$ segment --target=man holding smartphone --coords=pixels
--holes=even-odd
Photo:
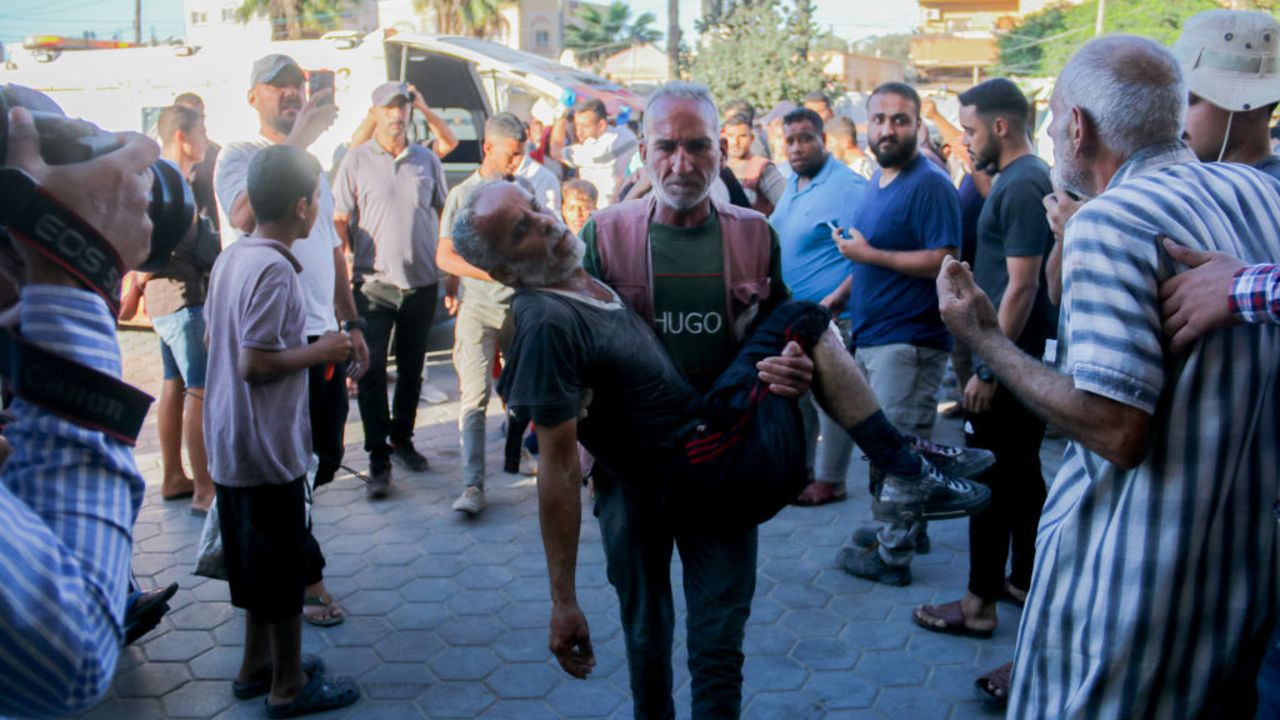
[[[304,91],[306,72],[288,55],[270,54],[253,63],[248,100],[261,119],[258,138],[228,144],[219,155],[214,180],[224,249],[256,228],[256,218],[247,198],[248,163],[264,148],[287,143],[305,149],[333,124],[337,114],[331,89],[307,98]],[[368,351],[350,288],[342,244],[332,222],[333,200],[327,175],[322,172],[318,197],[320,220],[315,223],[310,236],[296,241],[290,249],[302,267],[299,277],[307,313],[304,331],[310,343],[340,326],[351,335],[353,353],[347,374],[359,379],[368,367]],[[313,483],[318,487],[332,481],[343,455],[343,434],[349,407],[343,374],[329,366],[317,365],[309,371],[309,403],[313,448],[319,462]],[[342,613],[325,591],[321,577],[315,577],[306,590],[308,604],[303,618],[314,624],[330,625],[341,622]]]

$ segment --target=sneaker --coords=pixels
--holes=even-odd
[[[880,555],[877,544],[867,548],[842,548],[838,554],[836,560],[839,567],[848,574],[882,584],[901,587],[910,585],[912,581],[910,566],[893,566],[884,562]]]
[[[439,404],[447,402],[449,398],[447,394],[433,386],[424,383],[420,395],[421,400],[429,404]]]
[[[452,509],[456,511],[462,512],[470,516],[476,516],[485,508],[484,492],[480,487],[468,486],[452,505]]]
[[[864,526],[855,530],[851,538],[852,544],[856,547],[865,549],[878,544],[878,527]],[[931,541],[926,530],[921,530],[916,537],[913,550],[916,555],[928,555],[931,550]]]
[[[526,476],[536,476],[538,471],[538,461],[527,448],[522,447],[520,457],[518,468],[518,474]]]
[[[392,476],[392,472],[389,460],[371,460],[370,479],[367,486],[367,494],[370,500],[379,500],[386,498],[389,493]]]
[[[907,435],[912,450],[923,457],[944,474],[966,478],[976,478],[993,466],[997,460],[991,451],[984,449],[941,445],[928,439],[913,435]]]
[[[417,451],[410,442],[405,444],[397,445],[393,444],[391,453],[392,457],[399,461],[411,472],[424,472],[428,470],[429,464],[427,458]]]
[[[876,490],[872,502],[872,511],[877,520],[888,522],[896,521],[911,522],[922,520],[951,519],[972,515],[986,508],[990,501],[990,489],[983,485],[969,480],[943,474],[926,460],[922,460],[922,471],[915,476],[905,477],[884,473],[882,478],[871,480]]]

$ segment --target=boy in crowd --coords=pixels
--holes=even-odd
[[[343,332],[329,332],[310,345],[304,333],[305,307],[298,276],[301,266],[289,250],[294,241],[308,236],[317,216],[320,166],[307,152],[287,144],[264,148],[248,165],[247,194],[258,224],[252,234],[226,248],[213,268],[206,308],[209,344],[205,421],[232,604],[247,611],[244,655],[232,689],[238,699],[267,695],[267,717],[289,717],[350,705],[360,697],[354,681],[344,678],[326,678],[321,660],[301,657],[301,618],[308,559],[319,555],[305,546],[316,541],[307,531],[304,498],[307,466],[311,455],[310,425],[307,407],[307,369],[315,364],[343,364],[351,353],[351,338]]]
[[[580,237],[583,228],[597,209],[598,199],[598,191],[594,185],[582,179],[572,179],[564,183],[562,187],[562,216],[567,226],[575,235]]]

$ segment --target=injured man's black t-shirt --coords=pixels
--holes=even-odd
[[[666,354],[651,328],[615,295],[611,303],[564,291],[521,289],[512,298],[516,333],[497,390],[511,410],[527,415],[536,425],[551,427],[578,417],[578,439],[601,463],[624,474],[662,466],[680,448],[680,439],[699,423],[705,403]]]

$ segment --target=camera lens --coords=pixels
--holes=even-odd
[[[148,213],[153,225],[150,254],[138,269],[145,272],[157,272],[165,269],[172,251],[187,233],[195,218],[196,208],[193,192],[176,165],[169,160],[159,159],[151,167],[153,178],[151,197]]]

